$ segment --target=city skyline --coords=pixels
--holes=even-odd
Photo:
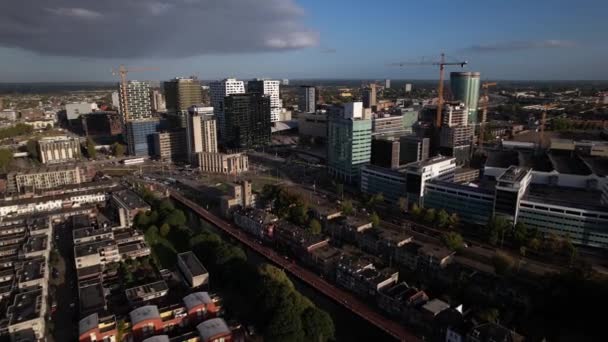
[[[0,67],[0,78],[5,82],[115,81],[109,69],[120,64],[159,67],[159,71],[138,73],[135,79],[169,79],[177,75],[194,75],[202,79],[220,79],[231,76],[243,79],[260,77],[303,79],[308,78],[435,79],[437,73],[433,67],[398,68],[389,64],[404,61],[418,61],[425,56],[438,56],[441,52],[470,61],[465,70],[481,72],[484,78],[510,80],[608,80],[608,72],[601,67],[608,50],[605,21],[601,17],[608,5],[595,1],[579,1],[575,7],[564,1],[548,1],[501,3],[491,5],[475,1],[460,5],[441,0],[431,4],[386,0],[376,4],[340,1],[267,0],[256,2],[233,0],[219,3],[191,0],[168,2],[145,0],[127,3],[115,0],[102,2],[63,0],[43,5],[34,0],[0,4],[0,54],[5,62]]]

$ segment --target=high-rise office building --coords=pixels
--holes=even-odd
[[[195,78],[176,78],[171,80],[164,82],[164,88],[166,103],[166,108],[168,112],[185,112],[192,106],[201,104],[202,100],[202,89],[199,80]]]
[[[166,104],[165,97],[160,91],[156,89],[152,91],[151,96],[151,103],[152,111],[155,112],[164,112],[166,109]]]
[[[460,165],[468,161],[470,157],[471,145],[473,141],[474,131],[474,125],[468,122],[469,112],[463,103],[445,103],[442,115],[442,125],[440,129],[439,142],[439,152],[444,155],[456,157],[456,163]]]
[[[428,159],[430,156],[430,139],[413,135],[408,135],[406,136],[402,136],[399,138],[400,144],[400,149],[399,164],[402,165],[412,162],[415,162]]]
[[[391,80],[389,79],[385,79],[385,89],[390,89],[391,87]]]
[[[451,72],[450,77],[450,86],[454,101],[458,101],[463,102],[468,109],[468,122],[473,125],[478,123],[478,106],[480,86],[480,72]]]
[[[270,143],[271,128],[270,115],[270,98],[260,93],[247,93],[245,94],[233,94],[226,97],[224,110],[225,120],[225,131],[224,140],[227,146],[233,148],[252,148],[258,146],[265,145]]]
[[[120,113],[120,99],[119,92],[115,91],[116,92],[113,92],[111,96],[112,100],[112,106],[118,110]]]
[[[271,109],[270,118],[271,122],[275,122],[279,121],[280,116],[282,107],[282,101],[280,98],[280,81],[274,80],[256,79],[248,82],[247,87],[247,92],[252,93],[260,93],[266,95],[270,97],[270,101]]]
[[[376,107],[377,103],[377,88],[376,84],[372,83],[367,87],[363,89],[362,97],[363,103],[364,108],[369,108],[373,109]]]
[[[154,156],[154,135],[158,132],[160,124],[159,119],[146,119],[144,120],[131,120],[126,123],[126,136],[128,151],[130,155],[137,156]]]
[[[99,109],[96,103],[91,103],[83,102],[81,103],[69,103],[65,105],[66,115],[67,120],[73,120],[78,119],[80,115],[86,115]]]
[[[151,94],[149,85],[145,82],[135,81],[128,81],[125,90],[121,84],[120,86],[120,106],[124,121],[148,119],[152,118],[150,93]],[[127,107],[124,106],[126,100]],[[125,114],[125,107],[127,109]]]
[[[282,79],[282,85],[286,85],[285,86],[289,85],[289,79]]]
[[[313,86],[300,86],[298,93],[298,110],[301,112],[310,113],[314,113],[316,110],[316,104],[318,96],[317,89]]]
[[[217,130],[216,121],[213,112],[213,107],[208,107],[192,106],[189,110],[187,125],[187,148],[190,158],[191,163],[196,163],[198,159],[196,155],[203,152],[218,153],[217,142]]]
[[[224,141],[225,121],[225,106],[224,102],[226,97],[232,94],[241,94],[245,92],[244,82],[231,78],[230,78],[219,81],[214,81],[209,84],[209,90],[211,105],[214,109],[214,114],[218,123],[220,138]]]
[[[370,162],[371,157],[372,121],[364,116],[361,101],[353,104],[345,104],[343,108],[337,110],[331,113],[328,118],[327,155],[328,169],[330,174],[337,178],[349,183],[358,182],[360,175],[360,170],[362,166]]]
[[[391,137],[377,137],[372,139],[371,150],[371,164],[382,167],[395,169],[399,167],[400,155],[400,143],[399,139]]]
[[[409,83],[405,85],[405,92],[408,93],[412,91],[412,84]]]
[[[187,137],[183,129],[181,130],[166,132],[158,132],[153,134],[154,148],[155,155],[161,160],[168,161],[176,161],[185,160],[187,157],[186,139]]]

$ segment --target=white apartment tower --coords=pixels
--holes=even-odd
[[[270,105],[271,109],[270,112],[271,116],[270,121],[275,122],[279,121],[281,111],[282,107],[282,101],[280,98],[280,81],[276,80],[256,79],[248,82],[248,87],[247,91],[261,93],[270,97]]]
[[[213,107],[206,107],[194,106],[189,109],[187,124],[187,148],[190,161],[195,164],[198,162],[198,155],[203,152],[212,153],[217,153],[217,132],[216,121],[213,115],[214,111]]]
[[[121,113],[126,122],[127,121],[146,119],[152,118],[151,105],[151,93],[149,85],[147,83],[138,81],[130,81],[127,83],[126,90],[121,88],[123,88],[122,83],[120,86],[120,103]],[[124,96],[126,96],[126,102],[128,106],[128,118],[124,117],[125,100]]]
[[[219,81],[214,81],[209,84],[209,90],[211,105],[214,109],[214,114],[217,120],[218,120],[220,137],[222,137],[225,131],[224,98],[229,95],[245,93],[245,89],[244,82],[231,78],[230,78]]]

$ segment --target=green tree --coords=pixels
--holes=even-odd
[[[87,146],[86,148],[87,150],[87,154],[89,158],[94,159],[96,158],[96,153],[97,153],[95,149],[95,144],[91,138],[88,138],[86,142]]]
[[[170,225],[175,227],[184,225],[187,221],[185,214],[180,210],[174,210],[166,217],[165,222]]]
[[[437,213],[436,218],[436,223],[438,227],[443,228],[447,226],[448,224],[449,218],[449,214],[443,209],[442,209]]]
[[[134,221],[135,226],[142,229],[147,227],[150,223],[149,217],[146,212],[141,211],[135,216]]]
[[[507,254],[501,252],[497,252],[492,259],[492,260],[496,274],[501,275],[506,275],[510,273],[515,265],[515,262],[511,256]]]
[[[373,212],[370,217],[370,222],[371,220],[372,225],[374,228],[379,227],[380,223],[380,218],[376,212]]]
[[[443,244],[449,249],[453,251],[455,251],[460,250],[463,246],[464,242],[462,236],[459,234],[455,232],[448,232],[444,234],[443,233],[442,240]]]
[[[518,222],[515,226],[513,230],[513,239],[514,243],[518,246],[524,246],[527,244],[528,236],[529,236],[527,228],[525,224],[521,222]]]
[[[398,200],[398,206],[401,212],[405,212],[407,208],[407,199],[403,197],[400,197]]]
[[[458,215],[459,214],[453,213],[449,216],[448,222],[448,226],[452,228],[457,228],[460,222],[460,219]]]
[[[354,211],[353,205],[351,200],[344,200],[341,205],[342,213],[345,215],[351,215]]]
[[[415,203],[411,205],[410,212],[413,218],[417,220],[423,219],[422,218],[423,212],[422,208],[420,208],[418,204]]]
[[[36,140],[28,140],[26,144],[26,151],[27,151],[30,158],[36,160],[38,159],[38,151],[37,146],[38,144]]]
[[[335,330],[332,319],[326,312],[315,307],[308,307],[302,314],[302,323],[306,340],[307,341],[326,341],[334,339]]]
[[[308,218],[308,206],[303,203],[299,203],[294,206],[290,207],[289,212],[289,217],[291,221],[297,225],[303,225],[307,222]]]
[[[500,314],[499,310],[495,308],[487,308],[482,310],[476,315],[482,320],[488,322],[494,323],[498,323],[498,321]]]
[[[316,235],[320,235],[322,230],[322,228],[321,224],[318,220],[314,219],[312,219],[309,225],[310,230],[312,234]]]
[[[500,216],[495,216],[490,220],[486,226],[486,235],[487,239],[490,244],[495,245],[500,241],[501,241],[511,225],[504,217]]]
[[[124,155],[125,151],[124,145],[121,144],[117,142],[115,142],[112,146],[112,152],[115,157],[121,157]]]
[[[7,172],[13,160],[13,153],[11,150],[7,149],[0,149],[0,170],[4,172]]]
[[[426,209],[423,220],[428,224],[432,224],[435,221],[436,217],[436,213],[435,209],[431,208],[427,209]]]
[[[167,237],[169,234],[171,230],[171,226],[167,223],[164,223],[160,228],[160,235],[163,237]]]
[[[296,308],[290,301],[283,300],[274,312],[270,321],[266,328],[264,335],[264,339],[267,341],[285,342],[294,342],[301,341],[303,337],[302,321]]]
[[[343,200],[344,194],[344,185],[341,183],[337,183],[336,186],[336,192],[338,196],[341,200]]]

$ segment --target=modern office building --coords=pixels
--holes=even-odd
[[[280,98],[280,81],[276,80],[259,79],[255,79],[248,82],[247,87],[247,92],[252,93],[260,93],[269,96],[270,100],[270,118],[271,122],[275,122],[279,121],[282,107],[282,101]]]
[[[246,94],[233,94],[226,97],[224,112],[225,127],[223,139],[227,147],[234,148],[243,148],[247,149],[269,144],[271,132],[270,111],[270,97],[257,93],[248,93]]]
[[[471,148],[474,139],[474,125],[468,122],[469,111],[464,103],[457,103],[446,103],[442,112],[442,125],[440,130],[439,143],[439,152],[444,155],[455,157],[458,164],[461,165],[469,161]]]
[[[285,86],[289,85],[289,79],[282,79],[282,85],[286,85]]]
[[[128,151],[129,154],[135,156],[154,156],[154,135],[159,131],[160,121],[157,119],[149,119],[145,120],[137,120],[126,122],[126,136]]]
[[[328,122],[327,150],[327,160],[329,173],[335,177],[345,182],[351,183],[360,181],[360,168],[364,165],[370,163],[371,155],[372,125],[371,120],[364,118],[362,104],[360,101],[355,103],[345,104],[342,110],[330,114]]]
[[[166,111],[166,102],[165,97],[160,91],[155,89],[151,93],[151,107],[153,112],[157,113]]]
[[[404,122],[404,115],[376,114],[375,114],[372,119],[372,135],[389,135],[402,134],[407,133],[406,128]]]
[[[44,167],[36,169],[32,169],[22,172],[12,172],[7,174],[7,192],[12,193],[34,192],[38,190],[44,190],[51,189],[67,185],[80,184],[89,181],[91,177],[87,172],[87,169],[75,165],[70,166],[58,166]]]
[[[318,97],[317,89],[313,86],[304,85],[300,87],[298,93],[298,111],[306,113],[315,113],[316,109],[316,105]]]
[[[389,79],[385,79],[385,89],[390,89],[391,87],[391,80]]]
[[[88,136],[103,137],[110,137],[122,134],[123,126],[120,115],[116,112],[112,112],[98,111],[82,117],[82,126],[84,134]]]
[[[402,165],[412,162],[422,161],[428,159],[430,156],[430,139],[413,135],[399,136],[400,146],[399,164]]]
[[[323,140],[327,137],[327,126],[328,115],[325,110],[317,110],[316,112],[312,113],[303,112],[298,114],[298,130],[300,136],[305,137],[319,138]]]
[[[217,142],[217,128],[213,107],[204,107],[194,106],[189,109],[186,134],[187,132],[187,149],[191,163],[196,163],[198,160],[197,154],[204,152],[213,153],[218,153]]]
[[[369,108],[373,110],[376,107],[377,103],[377,85],[373,83],[368,86],[369,87],[364,88],[362,92],[362,96],[363,104],[364,108]]]
[[[145,82],[135,81],[128,81],[126,85],[126,90],[121,83],[120,88],[120,106],[124,121],[139,120],[148,119],[152,118],[150,95],[151,93],[149,85]],[[128,106],[125,108],[125,101]],[[126,113],[129,116],[125,116]]]
[[[397,169],[400,165],[400,143],[399,138],[387,137],[376,137],[372,139],[371,148],[371,164],[377,166],[388,168]]]
[[[478,188],[445,181],[432,180],[426,183],[424,191],[424,207],[428,208],[443,209],[450,213],[457,213],[461,221],[463,222],[481,225],[486,225],[492,216],[494,197],[494,192],[492,189]]]
[[[370,195],[381,193],[386,201],[390,203],[397,203],[400,198],[407,198],[406,183],[406,174],[403,169],[392,169],[380,167],[373,165],[364,165],[361,169],[361,179],[360,188],[363,193]]]
[[[166,106],[167,112],[186,112],[191,107],[195,105],[200,105],[202,101],[202,90],[200,82],[197,78],[176,78],[165,82],[164,83],[164,87]]]
[[[187,158],[187,143],[186,145],[187,136],[185,130],[177,130],[179,131],[161,132],[153,133],[154,149],[156,157],[163,161],[185,161]]]
[[[209,84],[209,90],[211,105],[214,109],[214,114],[218,123],[218,127],[221,140],[224,140],[225,120],[225,107],[224,102],[226,97],[232,94],[240,94],[245,93],[245,89],[244,82],[231,78],[230,78],[219,81],[214,81]]]
[[[248,158],[246,154],[242,153],[236,153],[230,154],[206,152],[201,152],[196,155],[198,159],[196,163],[202,172],[212,173],[216,173],[232,175],[240,174],[240,173],[248,171]]]
[[[83,102],[81,103],[69,103],[65,105],[66,115],[67,120],[71,120],[78,119],[80,115],[88,114],[99,109],[96,103],[91,103]]]
[[[408,83],[406,84],[405,85],[405,92],[408,93],[412,91],[412,84]]]
[[[480,72],[450,72],[450,86],[453,98],[453,100],[463,102],[468,110],[467,120],[469,124],[474,125],[478,124],[478,106],[480,86]]]
[[[453,180],[454,174],[456,167],[456,162],[455,158],[440,156],[410,164],[405,167],[406,177],[406,183],[409,202],[421,204],[425,193],[424,193],[426,182],[433,179],[448,181]]]
[[[56,136],[54,137],[48,137],[42,138],[37,142],[38,158],[42,164],[53,164],[74,161],[81,159],[81,148],[79,139],[65,136]]]
[[[497,180],[494,204],[494,215],[503,217],[515,224],[517,223],[517,219],[519,212],[519,205],[521,200],[527,191],[532,179],[531,170],[530,168],[509,167]]]

